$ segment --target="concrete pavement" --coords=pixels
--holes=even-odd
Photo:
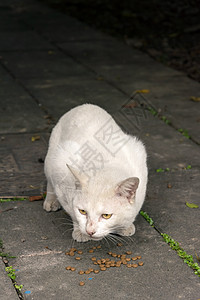
[[[200,97],[200,84],[188,78],[184,74],[161,65],[146,55],[113,38],[94,30],[77,20],[51,9],[40,2],[31,0],[22,1],[8,0],[0,3],[0,53],[0,170],[1,176],[0,197],[26,196],[41,195],[46,189],[46,183],[43,171],[43,162],[47,150],[49,134],[60,116],[74,106],[88,102],[100,105],[113,115],[116,120],[126,131],[138,136],[144,141],[148,151],[149,182],[146,200],[143,208],[153,219],[158,230],[173,237],[187,253],[193,256],[194,262],[199,264],[200,248],[199,228],[200,224],[200,187],[199,183],[200,173],[200,103],[190,101],[191,96]],[[0,299],[32,299],[36,300],[51,299],[101,299],[105,297],[112,299],[188,299],[195,300],[200,299],[200,279],[163,240],[162,236],[139,215],[136,221],[136,234],[130,239],[123,239],[123,247],[116,247],[117,242],[107,242],[79,244],[72,241],[70,220],[63,211],[48,214],[42,210],[42,201],[0,201],[0,237],[3,243],[2,252],[15,256],[16,258],[3,257],[0,263]],[[79,275],[78,271],[94,267],[90,257],[109,258],[108,251],[120,254],[130,250],[133,257],[141,254],[144,266],[133,269],[125,266],[110,268],[97,274]],[[5,270],[9,265],[15,269],[16,285],[24,285],[20,293],[13,284]],[[64,253],[72,246],[83,251],[80,262]],[[76,271],[68,271],[64,268],[70,265],[76,267]],[[101,248],[89,254],[89,250],[100,244]],[[187,207],[186,202],[197,204],[198,208]],[[81,279],[85,282],[85,286],[78,286]]]

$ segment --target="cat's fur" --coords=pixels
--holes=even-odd
[[[123,236],[132,236],[135,232],[135,227],[133,223],[144,201],[146,191],[147,179],[146,153],[144,145],[135,137],[125,134],[116,123],[112,117],[104,110],[96,105],[84,104],[73,109],[63,115],[53,130],[50,139],[48,152],[45,161],[45,172],[47,180],[47,194],[44,204],[45,211],[55,211],[62,206],[67,213],[71,216],[73,222],[74,228],[72,235],[75,240],[82,242],[89,240],[99,240],[112,233],[117,233]],[[84,146],[86,150],[89,144],[90,149],[87,162]]]

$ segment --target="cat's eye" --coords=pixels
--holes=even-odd
[[[87,213],[85,210],[79,209],[79,211],[82,215],[86,215]]]
[[[102,214],[102,217],[105,219],[110,219],[112,215],[113,214]]]

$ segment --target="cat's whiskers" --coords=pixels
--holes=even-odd
[[[105,236],[104,235],[103,240],[105,240],[108,245],[108,247],[110,247],[108,234],[107,236]]]
[[[72,222],[71,218],[66,217],[62,217],[61,219],[61,217],[57,217],[56,220],[67,220]]]
[[[74,224],[66,223],[61,223],[57,225],[56,224],[56,228],[59,228],[63,226],[67,227],[68,226],[72,227],[73,225]]]
[[[63,235],[69,232],[69,231],[73,231],[73,228],[69,228],[65,230],[62,234]]]
[[[108,240],[112,242],[112,244],[116,245],[116,242],[119,241],[115,238],[117,237],[111,234],[110,233],[107,237]]]
[[[73,220],[72,222],[71,218],[57,218],[58,222],[59,220],[63,220],[66,222],[63,222],[55,226],[58,228],[62,226],[64,226],[68,225],[73,227]]]
[[[107,238],[111,241],[116,244],[118,242],[128,245],[132,244],[133,243],[133,239],[129,236],[124,236],[116,235],[112,233],[108,235],[107,234]]]
[[[65,214],[67,215],[64,217],[58,217],[55,219],[60,220],[64,220],[62,219],[67,220],[72,222],[72,220],[69,215]]]

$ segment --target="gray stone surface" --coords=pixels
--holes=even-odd
[[[199,189],[200,170],[199,166],[190,170],[175,171],[177,172],[170,171],[163,173],[150,174],[151,181],[149,183],[148,195],[145,203],[143,209],[149,212],[159,230],[164,233],[167,233],[180,243],[180,244],[187,252],[195,257],[195,253],[199,253],[200,246],[199,231],[200,222],[199,215],[199,209],[187,207],[186,202],[197,204],[200,208]]]
[[[17,52],[0,52],[3,62],[12,74],[16,77],[20,79],[25,79],[29,78],[30,79],[34,78],[43,79],[49,79],[66,77],[72,75],[80,75],[85,73],[85,69],[79,64],[75,62],[69,57],[68,57],[58,50],[54,51],[50,50],[42,50],[40,51],[39,50],[32,52],[33,51]]]
[[[98,243],[91,243],[81,244],[72,242],[69,220],[65,220],[66,216],[63,211],[48,214],[42,210],[42,202],[37,202],[32,203],[31,202],[11,202],[0,205],[5,209],[15,207],[14,215],[11,210],[3,214],[1,221],[5,224],[13,223],[8,233],[5,229],[0,231],[2,237],[5,242],[5,249],[18,257],[10,262],[17,269],[18,281],[24,283],[24,291],[31,291],[31,299],[55,299],[53,298],[62,299],[66,295],[72,299],[95,299],[102,299],[106,292],[107,297],[117,299],[121,299],[125,297],[129,299],[137,298],[148,299],[192,299],[193,295],[197,295],[199,290],[200,284],[198,277],[194,276],[189,269],[162,240],[155,230],[146,223],[143,218],[139,216],[136,223],[137,233],[133,238],[125,240],[123,247],[116,247],[116,244],[101,242],[102,248],[89,255],[88,250]],[[99,269],[91,263],[91,257],[95,256],[99,258],[109,257],[107,253],[110,250],[118,254],[124,253],[128,250],[133,251],[131,256],[141,255],[145,266],[130,269],[125,266],[118,268],[111,268],[106,271],[99,274],[79,275],[78,270],[86,270],[91,267]],[[66,256],[65,253],[72,245],[83,251],[82,259],[79,263],[72,257]],[[69,265],[76,267],[76,272],[64,270]],[[84,288],[79,286],[79,282],[83,280],[85,284]],[[186,286],[183,291],[183,284]]]
[[[173,237],[197,262],[196,253],[199,257],[199,214],[200,210],[199,193],[200,162],[199,141],[199,103],[190,102],[190,96],[199,96],[200,85],[186,77],[183,73],[167,68],[140,52],[129,47],[123,43],[92,29],[76,20],[52,9],[35,0],[8,0],[0,4],[0,110],[0,197],[40,195],[46,190],[46,182],[43,169],[43,163],[47,149],[50,131],[61,115],[74,106],[87,102],[98,104],[110,112],[125,131],[138,136],[144,141],[148,153],[149,181],[147,195],[143,209],[147,211],[154,220],[157,228]],[[61,210],[54,213],[46,213],[42,207],[42,201],[31,202],[27,201],[18,201],[0,202],[0,237],[3,241],[4,251],[18,257],[7,262],[16,269],[17,284],[23,284],[22,294],[24,299],[42,300],[49,299],[115,299],[150,299],[173,300],[182,299],[191,300],[199,298],[200,280],[194,273],[163,240],[157,231],[153,228],[139,215],[136,220],[136,234],[132,237],[123,239],[123,247],[116,247],[117,241],[105,240],[100,242],[102,249],[91,254],[87,251],[96,244],[91,242],[82,244],[75,243],[71,238],[72,228],[70,218]],[[108,250],[119,253],[131,250],[134,256],[141,255],[145,265],[136,269],[124,267],[112,268],[99,274],[79,275],[78,270],[92,267],[91,257],[108,257]],[[0,299],[19,299],[5,271],[5,265],[0,260]],[[83,251],[82,259],[79,263],[72,257],[66,256],[65,253],[72,245]],[[170,126],[148,111],[149,106],[172,122]],[[188,139],[178,132],[178,128],[186,129],[193,139]],[[186,202],[198,204],[199,208],[193,209],[186,206]],[[75,272],[65,270],[66,265],[76,266]],[[142,94],[135,91],[149,89],[149,94]],[[160,168],[170,170],[160,173],[155,171]],[[80,280],[85,280],[85,286],[79,287]],[[30,140],[34,136],[40,137],[35,141]],[[189,164],[191,169],[186,169]]]
[[[44,178],[43,165],[42,161],[44,160],[47,149],[47,134],[25,134],[7,135],[3,135],[0,141],[0,170],[1,182],[0,197],[7,196],[16,196],[37,195],[44,192],[46,183]],[[31,137],[37,137],[40,139],[33,142]]]
[[[92,76],[89,71],[87,74],[86,71],[84,75],[70,76],[70,75],[64,78],[60,78],[44,80],[32,79],[34,80],[23,80],[24,84],[33,95],[38,99],[40,99],[40,103],[47,109],[52,116],[57,119],[66,112],[73,107],[85,103],[90,103],[97,104],[109,111],[110,113],[114,113],[116,110],[116,104],[119,103],[124,104],[124,95],[99,77],[97,76]]]
[[[11,48],[12,50],[13,51],[29,51],[41,49],[45,49],[47,50],[54,49],[53,45],[49,43],[45,40],[33,30],[27,30],[25,31],[9,31],[1,32],[0,30],[0,38],[1,42],[0,47],[0,51],[10,51]]]
[[[2,102],[0,109],[1,116],[0,123],[0,134],[13,133],[19,133],[43,130],[47,127],[47,120],[45,120],[45,112],[42,111],[36,101],[20,87],[13,82],[11,82],[2,86],[1,87],[0,95]]]
[[[155,109],[168,118],[173,124],[177,128],[187,129],[190,135],[200,144],[200,130],[196,130],[197,127],[200,128],[200,111],[198,108],[198,103],[193,102],[189,99],[193,96],[198,97],[200,91],[199,84],[183,75],[182,73],[163,66],[152,59],[145,54],[139,52],[128,47],[121,42],[113,40],[108,41],[86,42],[66,43],[58,44],[68,54],[79,59],[84,64],[103,76],[106,79],[111,82],[125,93],[129,95],[138,90],[148,89],[150,93],[146,96],[151,102]]]

